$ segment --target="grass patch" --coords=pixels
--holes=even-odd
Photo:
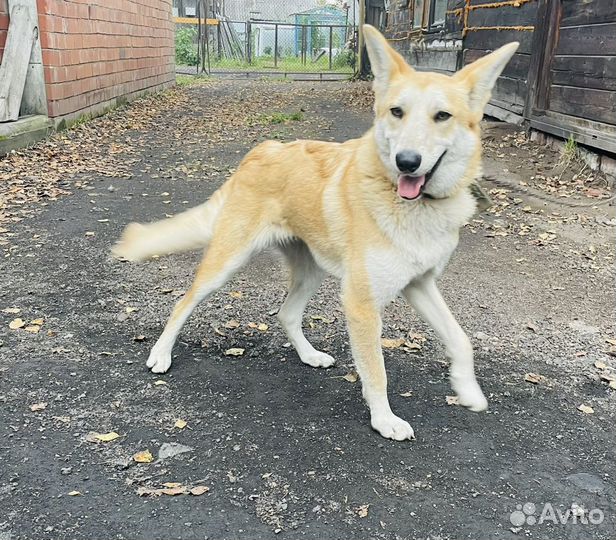
[[[208,76],[200,75],[187,75],[177,74],[176,77],[176,85],[180,87],[197,86],[205,83],[211,80]]]
[[[563,150],[563,154],[564,158],[568,161],[572,161],[577,159],[579,155],[578,146],[572,135],[570,135],[565,144]]]
[[[344,61],[340,61],[338,57],[332,63],[332,70],[329,69],[329,62],[327,57],[322,57],[315,61],[308,59],[304,65],[301,58],[293,56],[279,58],[275,66],[273,56],[261,56],[252,59],[251,64],[243,60],[226,58],[218,59],[213,55],[211,55],[211,69],[224,69],[246,71],[262,71],[283,72],[320,72],[353,73],[353,66]]]
[[[261,125],[278,124],[282,124],[286,123],[290,121],[302,121],[304,118],[304,114],[300,111],[290,113],[285,113],[279,112],[268,114],[260,114],[254,117],[251,122],[251,125],[259,124]]]

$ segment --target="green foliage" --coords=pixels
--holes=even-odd
[[[197,55],[197,48],[196,41],[197,33],[196,28],[189,27],[187,28],[180,28],[176,30],[175,39],[176,61],[178,64],[185,65],[196,65],[198,60]]]
[[[578,148],[577,144],[572,135],[570,135],[564,146],[563,153],[565,158],[569,160],[575,159],[578,155]]]
[[[341,69],[349,67],[347,66],[353,67],[355,66],[356,58],[355,52],[349,49],[345,49],[335,56],[333,60],[333,67],[336,69]]]

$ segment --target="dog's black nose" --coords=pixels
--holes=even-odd
[[[415,172],[419,167],[421,163],[422,159],[421,155],[414,151],[403,151],[396,154],[396,164],[398,168],[401,172]]]

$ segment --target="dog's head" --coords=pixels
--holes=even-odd
[[[364,35],[374,77],[375,107],[375,137],[379,155],[391,180],[397,187],[399,196],[413,201],[425,194],[438,198],[451,194],[462,180],[472,180],[479,170],[481,145],[479,125],[496,80],[518,47],[518,42],[510,43],[467,66],[452,76],[442,74],[416,71],[389,45],[384,37],[371,25],[363,25]]]

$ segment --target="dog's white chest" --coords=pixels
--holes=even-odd
[[[437,235],[433,234],[417,236],[387,248],[374,248],[367,251],[365,264],[369,275],[373,296],[378,305],[383,305],[391,300],[414,279],[432,270],[439,274],[443,269],[456,247],[458,240],[458,235],[456,231],[450,233]]]
[[[366,250],[365,263],[370,279],[373,296],[376,302],[383,305],[392,299],[413,280],[430,271],[440,275],[458,243],[460,227],[471,217],[475,207],[471,196],[464,193],[453,199],[444,202],[438,208],[430,207],[418,207],[412,212],[378,220],[381,230],[389,241],[387,247],[373,247]]]

